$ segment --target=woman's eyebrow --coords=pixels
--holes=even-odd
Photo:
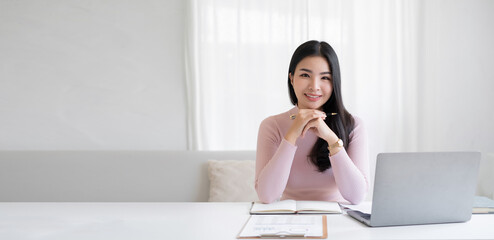
[[[300,71],[305,71],[311,73],[312,73],[312,70],[307,69],[303,68],[301,68]],[[326,72],[322,72],[320,73],[321,75],[326,74],[330,74],[332,73],[328,71]]]
[[[302,68],[301,67],[300,71],[305,71],[311,73],[312,73],[312,71],[308,69]]]

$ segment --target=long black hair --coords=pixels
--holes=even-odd
[[[327,60],[331,73],[331,79],[333,86],[333,90],[330,98],[322,107],[322,111],[329,113],[337,113],[337,115],[332,116],[329,114],[325,120],[325,122],[329,127],[343,142],[345,149],[348,147],[349,139],[349,135],[354,127],[354,119],[350,113],[345,108],[342,101],[341,82],[340,68],[337,56],[332,47],[327,43],[323,41],[320,42],[313,40],[304,43],[296,49],[291,59],[289,67],[289,75],[294,74],[297,64],[306,57],[313,56],[321,56]],[[331,167],[329,156],[328,143],[320,137],[316,142],[311,152],[308,157],[310,161],[316,166],[319,172],[323,172]],[[293,104],[297,105],[298,101],[289,76],[288,79],[288,84],[290,99]]]

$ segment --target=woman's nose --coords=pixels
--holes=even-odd
[[[310,89],[314,91],[319,91],[320,89],[320,84],[318,80],[316,79],[312,79],[310,86]]]

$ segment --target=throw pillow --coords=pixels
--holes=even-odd
[[[254,187],[255,175],[255,161],[251,160],[208,160],[208,171],[210,183],[210,189],[209,202],[247,202],[258,201],[258,197]]]

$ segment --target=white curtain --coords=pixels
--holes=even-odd
[[[287,81],[288,62],[295,47],[307,39],[307,5],[305,1],[287,1],[241,0],[237,1],[223,0],[190,0],[189,5],[187,47],[187,83],[189,106],[189,150],[255,150],[258,127],[263,118],[287,109],[291,106],[288,98]]]
[[[372,161],[378,152],[389,151],[414,151],[417,146],[416,125],[417,99],[417,16],[420,2],[409,0],[380,0],[376,1],[340,0],[235,0],[189,0],[188,11],[186,62],[188,99],[189,150],[255,150],[258,127],[261,121],[268,116],[283,112],[292,107],[288,97],[287,82],[288,67],[291,55],[297,46],[306,41],[314,39],[326,41],[334,47],[339,57],[342,70],[342,83],[344,103],[351,113],[363,118],[369,132]]]

